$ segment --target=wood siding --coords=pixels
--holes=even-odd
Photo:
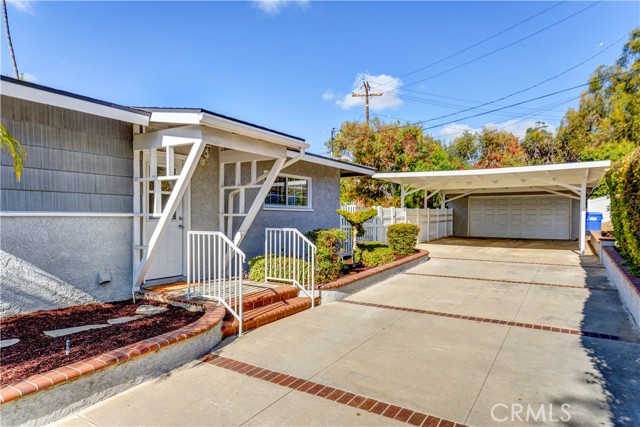
[[[1,105],[2,123],[27,149],[28,157],[20,183],[15,180],[11,157],[3,152],[0,163],[0,211],[13,211],[119,212],[132,213],[132,124],[79,112],[4,96],[2,96]]]

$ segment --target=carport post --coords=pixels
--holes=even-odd
[[[405,186],[404,184],[401,184],[401,208],[405,208],[405,195],[406,191]]]
[[[580,251],[580,255],[585,255],[586,239],[586,211],[587,205],[586,198],[587,186],[586,188],[589,171],[587,168],[582,180],[580,192],[580,211],[581,215],[580,220],[580,234],[579,239]]]

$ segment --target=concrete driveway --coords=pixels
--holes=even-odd
[[[579,257],[575,243],[476,239],[447,239],[422,246],[431,251],[431,260],[341,301],[327,304],[260,328],[241,337],[224,342],[211,356],[64,419],[58,425],[136,426],[141,425],[421,425],[449,427],[457,424],[475,426],[640,426],[640,335],[594,256]]]

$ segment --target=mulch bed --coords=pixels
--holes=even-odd
[[[146,300],[136,301],[129,300],[119,302],[78,306],[54,310],[39,311],[34,313],[7,318],[0,321],[0,335],[3,340],[8,339],[19,338],[21,342],[1,350],[0,359],[0,385],[6,385],[26,378],[35,374],[41,373],[149,338],[180,328],[196,321],[204,313],[190,311],[164,303]],[[55,338],[45,335],[44,331],[94,324],[105,324],[107,320],[122,317],[134,316],[138,305],[150,305],[166,307],[168,311],[129,322],[98,329],[89,330]],[[69,356],[65,354],[66,339],[71,340],[71,350]]]

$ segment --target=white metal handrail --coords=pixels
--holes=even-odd
[[[243,266],[245,259],[245,254],[229,239],[222,232],[189,231],[187,249],[187,297],[198,296],[212,299],[225,306],[229,311],[239,322],[238,335],[242,335],[243,327]]]
[[[296,228],[266,228],[265,233],[265,281],[274,281],[287,282],[296,286],[311,299],[312,309],[315,304],[315,262],[316,246]]]

